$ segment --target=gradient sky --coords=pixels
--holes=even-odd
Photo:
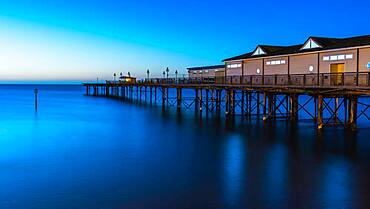
[[[370,1],[345,1],[323,0],[301,1],[294,0],[280,1],[268,1],[186,0],[158,0],[154,1],[136,0],[121,1],[116,0],[0,0],[0,80],[4,82],[16,81],[86,81],[99,79],[108,79],[112,77],[113,72],[130,72],[135,76],[144,76],[147,68],[151,70],[153,76],[160,76],[162,71],[168,66],[173,74],[176,68],[181,73],[186,73],[186,67],[205,65],[221,64],[222,59],[253,50],[257,44],[287,45],[302,43],[309,36],[343,37],[370,34],[370,18],[368,14],[370,7]]]

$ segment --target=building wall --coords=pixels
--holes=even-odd
[[[227,76],[231,76],[242,75],[242,67],[232,68],[228,67],[228,65],[242,64],[242,62],[228,62],[227,64],[226,62],[227,70]]]
[[[190,78],[200,78],[204,77],[202,78],[211,77],[215,77],[216,73],[217,70],[220,71],[220,70],[224,71],[224,68],[222,68],[218,69],[208,69],[208,73],[206,73],[206,70],[202,70],[202,72],[200,72],[200,70],[197,70],[195,75],[194,73],[194,70],[190,70],[188,74]]]
[[[288,74],[288,57],[284,56],[281,57],[267,58],[263,61],[265,61],[264,70],[264,75],[279,75],[284,74],[284,75]],[[270,63],[274,61],[283,61],[281,60],[285,61],[285,64],[277,64],[275,65],[271,64],[269,65],[266,63],[270,62]]]
[[[244,75],[262,75],[263,65],[263,60],[261,59],[258,59],[254,60],[248,60],[244,61]],[[259,74],[257,73],[257,69],[260,69],[261,71],[261,73]]]
[[[359,72],[370,72],[370,69],[366,67],[368,66],[367,65],[370,61],[370,48],[365,48],[363,49],[359,49]]]
[[[296,55],[290,56],[290,74],[314,74],[318,72],[318,53],[316,54]],[[309,71],[310,66],[314,67],[313,68],[312,72]]]
[[[356,72],[357,70],[357,55],[356,50],[337,50],[339,51],[328,52],[324,52],[320,53],[320,73],[330,73],[330,66],[331,64],[335,64],[344,63],[345,64],[344,68],[344,72]],[[332,61],[324,61],[322,57],[335,55],[339,55],[343,54],[353,54],[353,58],[351,59],[342,60]]]

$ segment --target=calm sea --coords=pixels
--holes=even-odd
[[[124,102],[117,100],[84,96],[84,88],[77,85],[39,85],[39,112],[34,111],[33,89],[37,86],[27,85],[2,85],[0,89],[0,209],[164,209],[253,208],[271,209],[286,208],[344,209],[357,208],[370,208],[370,129],[360,129],[356,134],[339,129],[327,129],[322,132],[316,132],[314,123],[305,121],[295,124],[284,121],[265,123],[241,119],[229,120],[195,116],[193,111],[184,111],[181,115],[172,110],[162,111],[163,108]]]

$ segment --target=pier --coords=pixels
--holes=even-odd
[[[296,121],[301,120],[300,116],[305,114],[304,120],[309,119],[316,123],[317,129],[334,126],[357,130],[357,122],[358,118],[370,119],[367,111],[370,107],[366,100],[370,92],[370,73],[355,74],[351,73],[331,74],[305,75],[246,76],[238,76],[191,78],[158,78],[148,79],[132,82],[126,82],[86,83],[82,84],[86,87],[86,95],[93,96],[101,96],[161,105],[165,108],[175,108],[179,111],[183,109],[192,109],[200,114],[223,114],[227,117],[234,117],[238,115],[244,117],[252,117],[266,121],[281,119]],[[188,91],[186,96],[182,96],[184,91]],[[352,83],[344,82],[351,79]]]

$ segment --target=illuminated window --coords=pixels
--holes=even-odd
[[[284,60],[272,60],[274,61],[269,61],[265,63],[268,65],[275,65],[286,64],[286,61]]]
[[[226,66],[229,68],[240,68],[241,66],[241,64],[230,64]]]
[[[353,59],[353,54],[341,54],[337,55],[325,56],[323,58],[323,61],[330,61],[328,60],[332,61],[341,60]]]
[[[305,49],[320,48],[321,48],[321,46],[311,39],[309,39],[304,45],[302,48],[302,50]]]
[[[209,73],[209,70],[204,70],[204,73],[207,74]]]
[[[353,54],[346,54],[346,59],[353,59]]]
[[[193,71],[193,74],[197,74],[197,71]]]
[[[313,72],[314,68],[312,65],[310,66],[309,67],[309,72]]]
[[[259,47],[257,47],[257,48],[252,55],[253,56],[258,55],[262,55],[267,54]]]
[[[261,72],[261,70],[259,68],[256,70],[257,74],[260,74]]]
[[[338,59],[338,56],[334,55],[332,55],[331,57],[330,55],[330,60],[333,61],[334,59],[334,61]]]

